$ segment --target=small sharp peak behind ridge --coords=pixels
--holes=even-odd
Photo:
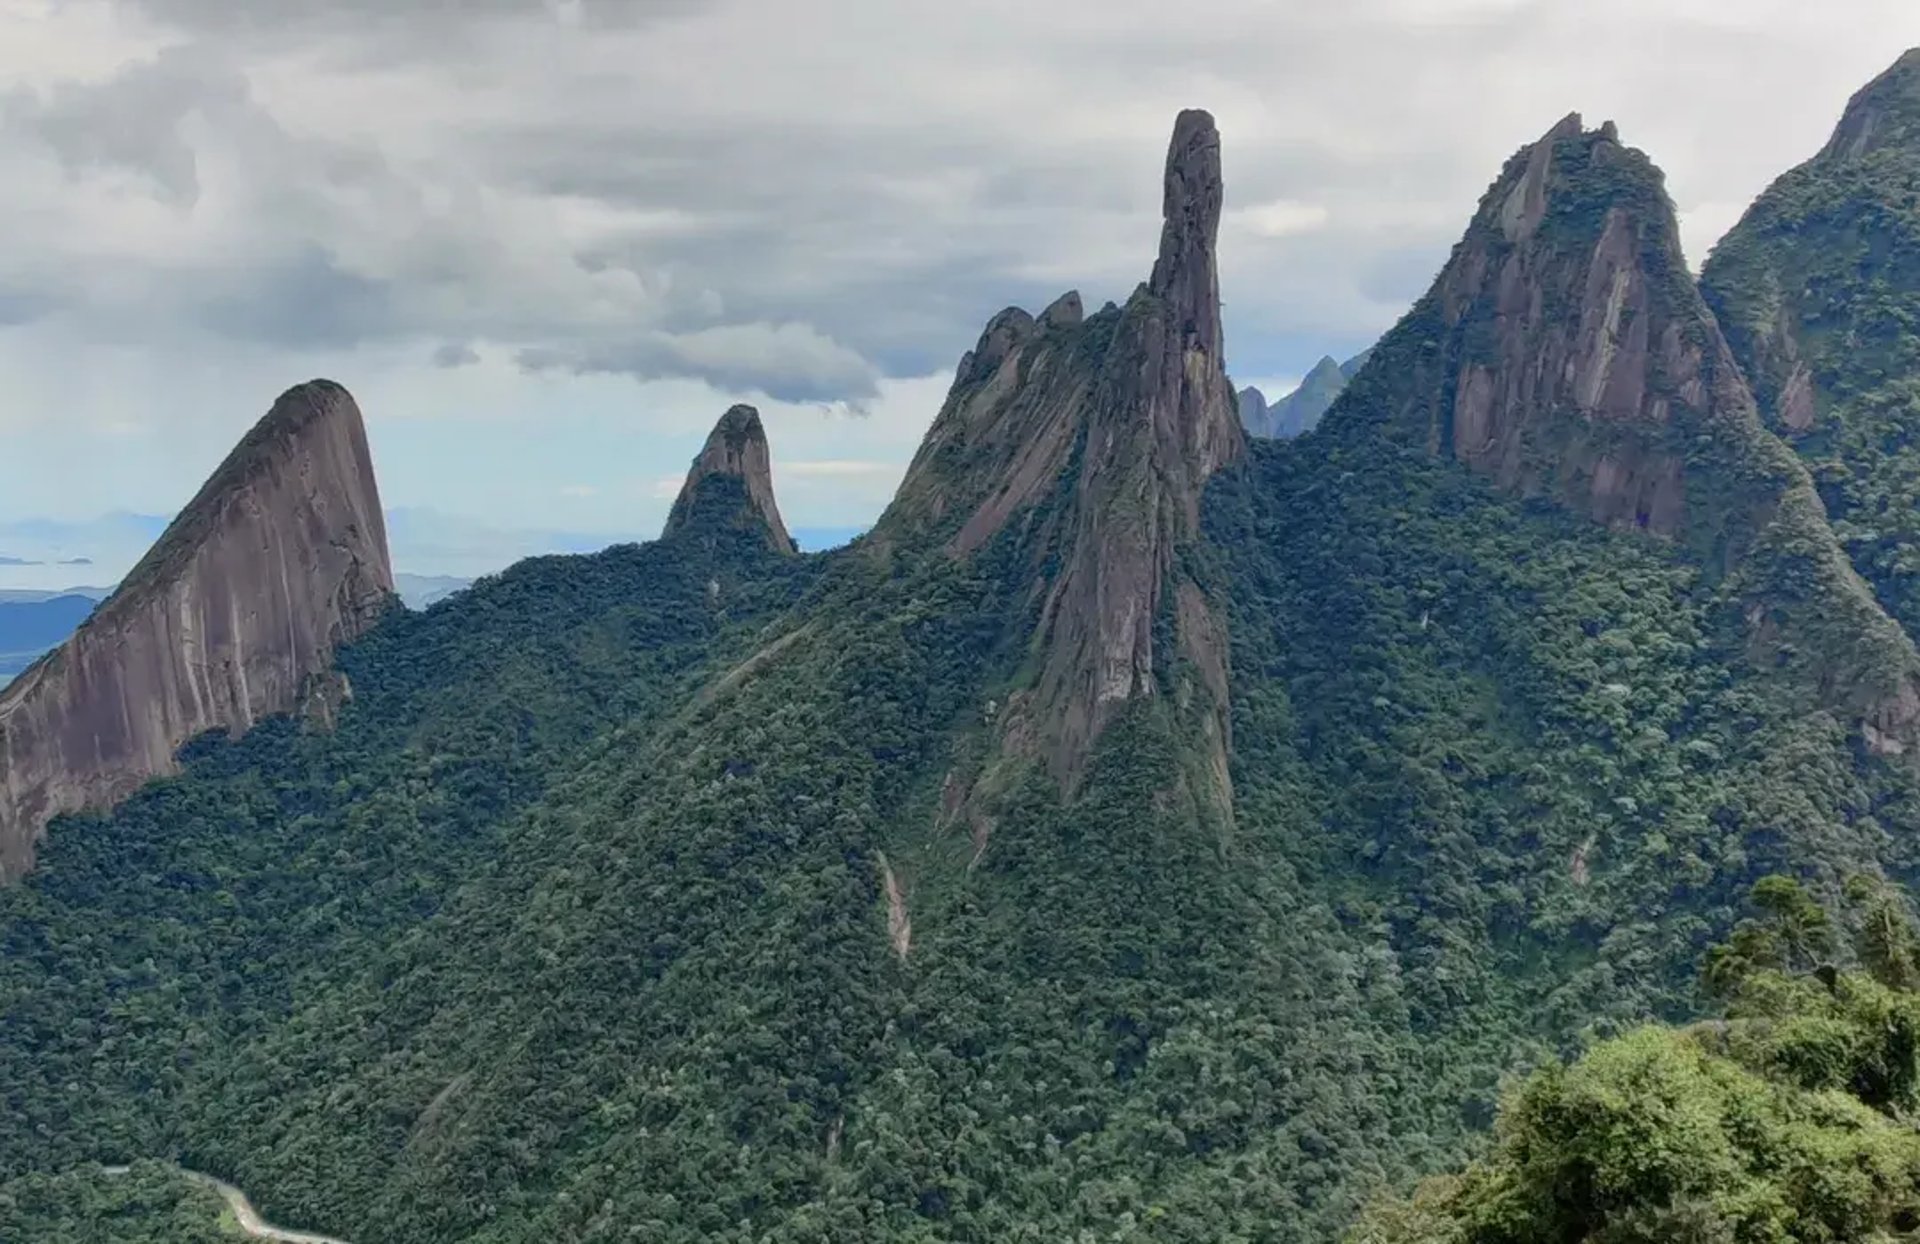
[[[758,530],[767,545],[781,554],[797,551],[779,512],[772,484],[770,451],[759,412],[750,405],[738,404],[725,411],[693,461],[684,484],[670,512],[662,538],[713,526]]]
[[[1853,95],[1834,133],[1816,158],[1822,161],[1842,161],[1856,159],[1890,147],[1920,145],[1920,48],[1907,50],[1893,65]]]

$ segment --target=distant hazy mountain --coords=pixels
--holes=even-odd
[[[472,580],[456,576],[396,573],[394,586],[405,604],[411,609],[422,610],[470,586]]]
[[[97,601],[89,596],[71,593],[32,600],[0,599],[0,684],[4,684],[44,652],[64,640],[91,612]]]
[[[97,602],[111,593],[113,587],[76,586],[68,588],[47,590],[33,589],[0,589],[0,603],[13,603],[46,601],[62,596],[81,596]]]
[[[1287,439],[1313,429],[1371,354],[1371,347],[1343,363],[1325,355],[1293,391],[1269,404],[1260,389],[1252,387],[1241,389],[1238,395],[1240,420],[1251,435],[1272,438]]]

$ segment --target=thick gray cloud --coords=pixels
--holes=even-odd
[[[859,405],[878,395],[877,375],[863,357],[810,329],[792,324],[725,324],[682,334],[644,333],[612,349],[531,348],[520,352],[521,363],[533,370],[561,369],[581,374],[612,373],[652,380],[692,374],[707,379],[724,391],[762,391],[793,401],[848,401]]]
[[[199,195],[196,155],[181,127],[195,110],[222,111],[243,104],[246,93],[245,79],[204,62],[187,49],[171,48],[98,84],[59,83],[42,96],[19,89],[0,101],[0,127],[15,134],[39,139],[72,175],[119,169],[146,178],[157,196],[175,206],[190,208]]]
[[[471,346],[463,343],[442,343],[433,350],[431,360],[434,366],[444,369],[451,369],[474,365],[480,363],[480,356]]]
[[[1425,286],[1503,158],[1570,108],[1609,118],[1669,168],[1695,250],[1773,175],[1815,148],[1849,92],[1920,35],[1920,13],[1906,0],[1837,0],[1817,11],[1790,0],[1422,0],[1207,0],[1177,10],[1139,0],[988,0],[934,7],[865,0],[799,6],[769,0],[102,0],[46,13],[120,43],[63,65],[0,61],[15,86],[0,98],[0,323],[58,314],[97,340],[297,351],[391,348],[423,367],[453,369],[500,356],[543,374],[685,378],[795,401],[865,401],[886,377],[921,376],[952,364],[990,313],[1013,301],[1035,308],[1072,285],[1094,302],[1124,297],[1151,262],[1165,129],[1179,106],[1210,106],[1224,129],[1229,205],[1221,244],[1232,369],[1244,377],[1296,374],[1323,353],[1350,354],[1382,330]]]

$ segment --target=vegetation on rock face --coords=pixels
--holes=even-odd
[[[1507,1068],[1693,1005],[1691,961],[1734,920],[1743,886],[1783,859],[1816,860],[1834,872],[1878,870],[1902,791],[1854,769],[1839,725],[1792,721],[1717,648],[1694,571],[1671,550],[1497,495],[1482,481],[1350,426],[1268,448],[1214,489],[1192,572],[1232,602],[1236,806],[1229,824],[1178,798],[1191,747],[1170,698],[1141,700],[1104,735],[1082,795],[1068,802],[1037,764],[1012,780],[985,841],[941,816],[949,773],[965,776],[1026,656],[1030,547],[1011,535],[968,562],[900,549],[801,559],[686,540],[527,564],[421,616],[398,615],[347,654],[357,695],[331,737],[274,728],[199,751],[188,772],[52,845],[42,873],[0,897],[6,908],[0,1157],[14,1173],[152,1154],[233,1178],[270,1218],[390,1241],[589,1239],[636,1229],[651,1239],[1327,1239],[1375,1186],[1443,1166],[1471,1148]],[[912,934],[904,959],[889,942],[882,856],[900,883]]]
[[[1728,1000],[1725,1018],[1680,1029],[1647,1027],[1600,1044],[1572,1063],[1533,1074],[1503,1105],[1490,1154],[1461,1174],[1430,1180],[1408,1199],[1380,1204],[1348,1237],[1355,1244],[1529,1244],[1540,1241],[1702,1244],[1719,1241],[1863,1242],[1907,1238],[1920,1224],[1920,1130],[1913,1124],[1920,1083],[1920,996],[1914,993],[1915,935],[1898,900],[1876,894],[1856,927],[1858,969],[1837,971],[1820,952],[1832,950],[1824,910],[1787,878],[1775,876],[1757,884],[1752,898],[1766,919],[1743,921],[1732,944],[1714,948],[1708,976]]]
[[[1684,544],[1741,634],[1754,668],[1800,696],[1805,708],[1833,712],[1881,751],[1911,747],[1920,724],[1920,656],[1852,568],[1825,519],[1806,469],[1760,422],[1745,381],[1681,259],[1675,215],[1657,170],[1643,153],[1622,146],[1611,125],[1587,132],[1574,115],[1508,162],[1430,293],[1384,338],[1328,419],[1378,422],[1398,442],[1462,461],[1516,495],[1552,499],[1613,527],[1651,531]]]
[[[1854,100],[1827,150],[1775,182],[1713,251],[1702,272],[1702,289],[1751,379],[1767,420],[1805,459],[1834,526],[1857,568],[1910,633],[1920,634],[1920,387],[1914,379],[1920,372],[1920,144],[1902,137],[1920,132],[1920,58],[1909,55]]]

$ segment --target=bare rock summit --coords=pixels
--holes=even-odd
[[[111,807],[151,778],[176,771],[178,749],[212,729],[238,735],[264,717],[309,706],[328,714],[347,690],[331,669],[335,648],[368,630],[394,597],[383,517],[362,416],[347,390],[329,381],[313,381],[286,392],[223,462],[135,568],[74,635],[0,692],[0,879],[16,879],[30,868],[48,821],[65,812]]]
[[[753,406],[740,404],[725,411],[694,460],[665,525],[662,539],[685,538],[696,533],[713,531],[716,527],[753,532],[777,553],[794,553],[797,548],[780,515],[773,489],[770,450],[760,415]]]

